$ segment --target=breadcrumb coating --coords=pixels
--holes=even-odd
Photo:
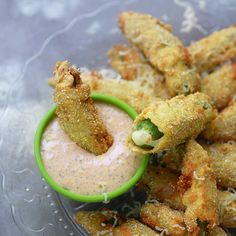
[[[164,232],[165,230],[167,235],[178,236],[182,236],[187,234],[187,230],[185,226],[184,219],[184,213],[180,211],[174,210],[162,203],[145,203],[142,207],[140,212],[140,216],[143,222],[147,225],[154,229],[163,229]]]
[[[59,119],[59,123],[63,130],[67,133],[70,138],[80,146],[85,149],[95,154],[95,155],[99,155],[106,152],[113,143],[113,138],[108,132],[103,122],[99,116],[98,112],[90,96],[90,89],[88,85],[82,83],[79,70],[72,67],[67,60],[62,62],[57,62],[54,72],[54,81],[56,81],[56,85],[54,93],[54,100],[57,105],[56,113]]]
[[[159,234],[151,229],[145,225],[138,221],[133,219],[129,219],[128,221],[115,228],[114,231],[113,235],[116,236],[159,236]]]
[[[89,85],[90,88],[92,92],[98,92],[114,96],[124,101],[134,108],[138,113],[140,112],[153,101],[158,101],[161,99],[152,96],[144,91],[138,84],[131,84],[127,81],[123,80],[108,79],[104,79],[98,72],[86,72],[88,73],[83,73],[81,76],[83,82]]]
[[[197,69],[200,73],[206,71],[211,70],[217,65],[223,62],[236,56],[236,26],[234,25],[229,27],[213,33],[207,37],[206,37],[191,44],[188,49],[192,56],[194,64],[196,65]]]
[[[183,196],[183,203],[186,207],[185,214],[185,221],[188,231],[195,233],[200,231],[199,230],[197,221],[208,223],[208,228],[212,228],[220,222],[218,222],[217,199],[217,188],[214,174],[212,168],[212,159],[208,154],[196,141],[192,139],[186,145],[186,153],[184,156],[183,163],[182,174],[181,178],[190,180],[190,186],[183,186],[187,188]]]
[[[131,43],[137,46],[155,68],[164,74],[166,81],[167,88],[172,96],[183,94],[193,93],[199,90],[200,84],[199,76],[195,68],[192,63],[191,55],[179,39],[174,36],[170,31],[166,29],[165,24],[156,19],[150,15],[133,12],[123,12],[119,17],[118,22],[121,30]]]
[[[186,207],[181,200],[183,196],[177,185],[179,179],[179,175],[174,173],[170,170],[166,168],[163,168],[155,166],[148,166],[145,172],[140,181],[139,186],[145,188],[148,194],[148,199],[153,200],[157,200],[164,203],[168,206],[174,209],[181,211],[185,211]],[[220,225],[223,227],[229,227],[233,228],[236,227],[236,194],[229,191],[225,191],[218,189],[217,192],[217,205]]]
[[[95,236],[99,235],[99,232],[103,234],[102,235],[106,236],[110,236],[112,232],[113,228],[111,223],[109,221],[111,217],[108,217],[108,216],[101,213],[102,212],[94,211],[79,211],[75,214],[74,218],[76,222],[77,223],[81,225],[90,235]]]
[[[137,48],[129,46],[125,44],[117,44],[112,47],[108,52],[109,62],[113,68],[121,75],[122,79],[127,80],[131,82],[135,81],[137,83],[143,88],[151,95],[162,98],[162,99],[166,99],[171,97],[166,86],[164,79],[162,74],[156,70],[150,65],[145,57],[141,54]]]
[[[187,96],[181,95],[177,96],[169,100],[154,102],[143,110],[138,116],[135,120],[133,127],[141,121],[146,119],[150,119],[152,123],[156,126],[163,135],[158,141],[157,139],[156,145],[151,149],[146,149],[135,144],[132,139],[132,134],[128,138],[128,144],[133,151],[139,153],[157,153],[163,150],[167,150],[187,141],[187,139],[197,137],[206,127],[209,122],[215,117],[216,113],[214,108],[211,103],[211,99],[206,95],[198,92]]]
[[[226,108],[221,111],[213,121],[209,124],[207,128],[202,134],[203,137],[209,140],[214,141],[222,141],[226,142],[231,140],[235,140],[236,142],[236,101],[231,102]]]
[[[216,226],[212,229],[209,229],[209,233],[208,231],[207,236],[227,236],[227,233],[220,227]]]
[[[210,145],[206,144],[202,146],[207,150],[208,154],[212,157],[213,160],[212,165],[213,163],[213,168],[217,182],[218,185],[228,188],[228,187],[232,188],[236,188],[236,144],[234,141],[230,141],[226,143],[219,143],[217,142]]]
[[[226,107],[236,94],[236,64],[230,64],[232,63],[224,65],[217,70],[214,71],[208,75],[202,80],[201,81],[201,92],[205,93],[211,97],[213,101],[215,106],[220,110]]]

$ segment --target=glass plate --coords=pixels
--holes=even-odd
[[[121,43],[126,41],[119,31],[116,25],[117,14],[125,10],[133,10],[151,14],[173,25],[174,32],[187,45],[193,40],[197,40],[207,34],[236,22],[236,0],[225,1],[221,0],[211,1],[198,0],[187,1],[175,0],[171,1],[151,0],[131,0],[125,1],[111,0],[89,1],[81,0],[79,6],[89,9],[82,14],[77,15],[72,18],[68,14],[66,24],[52,33],[24,64],[21,73],[15,80],[11,80],[10,75],[2,80],[9,89],[7,95],[0,93],[0,148],[1,152],[0,165],[0,192],[1,196],[0,205],[1,209],[0,218],[1,225],[0,230],[0,235],[42,235],[46,236],[79,235],[86,235],[85,231],[73,221],[73,215],[77,210],[84,209],[90,210],[102,208],[104,204],[84,204],[66,199],[58,195],[50,189],[40,175],[33,157],[33,137],[38,123],[42,116],[52,105],[51,99],[52,91],[47,84],[47,79],[51,76],[55,61],[67,59],[78,66],[93,69],[108,68],[106,52],[114,43]],[[124,211],[138,207],[138,201],[144,201],[144,194],[135,189],[113,201],[107,206]],[[191,13],[196,24],[192,29],[186,22],[186,11]],[[47,27],[47,25],[40,26]]]

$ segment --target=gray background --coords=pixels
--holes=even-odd
[[[33,153],[33,139],[35,130],[40,119],[47,110],[52,105],[51,98],[52,91],[47,84],[47,78],[51,76],[53,67],[56,61],[66,59],[79,66],[86,66],[93,69],[107,66],[106,51],[115,43],[125,41],[116,26],[116,16],[122,11],[127,9],[150,13],[174,25],[174,33],[180,37],[186,45],[192,40],[196,40],[211,32],[236,22],[236,1],[232,0],[203,1],[159,0],[131,0],[127,1],[107,0],[40,0],[0,0],[0,7],[0,151],[0,236],[37,235],[78,235],[62,210],[54,194],[41,177],[34,160]],[[183,21],[187,11],[191,13],[192,6],[194,10],[196,25],[188,32],[184,32],[185,28]]]

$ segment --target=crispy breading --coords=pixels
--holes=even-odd
[[[212,168],[214,172],[218,186],[236,188],[236,144],[234,141],[230,141],[226,143],[217,142],[213,144],[200,143],[212,158]],[[182,166],[182,160],[184,155],[185,149],[185,145],[181,145],[175,148],[168,150],[164,155],[160,162],[161,166],[165,165],[168,168],[172,170],[173,172],[180,173]]]
[[[155,166],[149,166],[146,170],[139,183],[139,187],[144,187],[148,193],[148,199],[153,200],[157,200],[163,202],[167,205],[174,209],[182,211],[186,209],[182,202],[182,195],[178,188],[177,184],[179,176],[170,170],[166,168],[162,168]],[[217,189],[217,198],[218,200],[217,205],[219,216],[219,221],[221,226],[226,227],[236,227],[236,194],[232,193],[228,191],[224,191]]]
[[[135,80],[140,77],[145,77],[149,78],[160,77],[161,80],[162,75],[157,73],[148,63],[147,61],[142,55],[135,47],[131,47],[125,44],[116,44],[109,50],[107,54],[109,58],[109,62],[113,69],[114,69],[121,75],[123,79],[128,80]]]
[[[180,236],[187,235],[187,230],[185,226],[184,219],[184,213],[180,211],[174,210],[169,207],[165,204],[156,202],[157,203],[145,203],[142,207],[140,213],[141,220],[147,225],[154,229],[158,230],[159,229],[165,232],[167,234],[165,235]]]
[[[217,70],[214,71],[208,75],[202,80],[201,81],[201,92],[205,93],[211,97],[215,105],[218,109],[221,109],[227,106],[227,105],[233,98],[236,94],[236,64],[226,64],[221,67]]]
[[[140,112],[153,101],[158,101],[161,100],[150,95],[144,92],[140,86],[133,84],[131,84],[127,81],[123,80],[107,79],[103,79],[101,75],[99,73],[95,72],[88,72],[81,74],[82,81],[90,86],[91,91],[94,92],[99,92],[110,95],[114,96],[124,101],[134,108],[138,113]]]
[[[227,236],[227,233],[220,227],[216,226],[212,229],[209,229],[209,233],[208,231],[207,236]]]
[[[122,224],[114,229],[113,234],[115,236],[159,236],[159,234],[151,229],[145,225],[138,221],[133,219],[129,219],[128,221]]]
[[[154,97],[147,92],[147,90],[143,89],[140,85],[140,84],[135,81],[130,82],[130,81],[121,80],[115,79],[105,79],[99,72],[95,71],[87,71],[89,72],[84,72],[80,75],[83,82],[89,85],[91,91],[94,92],[98,92],[114,96],[124,101],[134,108],[138,113],[140,112],[153,101],[158,101],[162,99],[155,97]],[[54,77],[50,78],[49,77],[48,84],[53,87],[57,86],[56,85],[56,82]]]
[[[132,83],[134,81],[139,84],[143,88],[151,95],[159,97],[165,99],[170,98],[170,95],[165,84],[163,76],[149,64],[147,60],[135,47],[131,47],[125,44],[117,44],[112,47],[108,52],[109,62],[115,71],[116,70],[120,75],[123,79],[128,80]]]
[[[54,93],[54,100],[57,105],[56,113],[59,119],[59,123],[63,130],[67,133],[70,138],[80,146],[85,149],[95,154],[95,155],[99,155],[106,152],[113,142],[113,138],[108,132],[103,122],[99,116],[98,112],[90,96],[90,89],[88,85],[82,83],[79,70],[72,67],[67,60],[62,62],[57,62],[54,73],[54,81],[56,81],[56,85]]]
[[[226,187],[236,188],[236,144],[234,141],[230,141],[226,143],[215,143],[210,145],[204,144],[203,147],[207,150],[209,155],[213,158],[213,170],[214,170],[218,185],[222,186],[228,188]]]
[[[130,42],[138,47],[154,67],[155,68],[164,74],[168,89],[171,95],[186,94],[192,93],[198,91],[200,87],[200,82],[198,73],[196,73],[195,67],[192,65],[191,56],[180,40],[172,34],[163,26],[164,24],[150,15],[133,12],[123,12],[119,17],[119,27]]]
[[[221,226],[225,227],[234,228],[236,227],[236,194],[235,192],[233,193],[229,191],[218,191],[217,195],[218,203],[219,218]]]
[[[197,135],[205,129],[207,125],[215,116],[215,110],[211,103],[211,99],[206,95],[198,92],[187,96],[181,95],[177,96],[169,100],[154,102],[143,110],[137,117],[134,122],[133,127],[133,131],[137,124],[143,120],[148,119],[163,133],[162,137],[158,139],[155,145],[152,149],[146,149],[135,144],[132,139],[132,132],[128,138],[128,144],[133,151],[139,153],[155,153],[172,148],[182,143],[186,142],[186,140],[192,137],[197,137]]]
[[[236,27],[234,24],[233,26],[223,29],[208,36],[191,44],[188,48],[188,49],[191,54],[193,58],[193,61],[197,68],[199,72],[201,72],[213,69],[215,66],[223,62],[236,56]]]
[[[160,200],[160,201],[165,203],[175,209],[182,210],[186,209],[182,202],[182,198],[181,194],[177,190],[178,175],[165,168],[158,168],[154,166],[149,166],[146,170],[139,183],[139,186],[146,188],[150,199],[155,199]]]
[[[209,140],[216,141],[226,141],[235,140],[236,142],[236,101],[233,101],[230,105],[221,111],[218,115],[209,125],[206,130],[202,133],[203,137]]]
[[[208,227],[211,228],[216,225],[218,225],[217,197],[217,188],[215,179],[214,174],[212,168],[212,159],[208,154],[196,141],[192,139],[186,145],[186,154],[184,155],[182,173],[183,178],[190,179],[190,187],[185,191],[182,199],[183,203],[186,207],[185,214],[185,222],[189,231],[194,233],[198,231],[198,225],[197,221],[203,222],[207,222],[209,224]]]
[[[108,221],[113,217],[107,217],[109,216],[105,215],[98,211],[79,211],[75,214],[74,218],[76,222],[77,223],[81,225],[87,232],[93,236],[97,236],[97,235],[101,234],[105,236],[110,236],[113,229],[113,225]]]

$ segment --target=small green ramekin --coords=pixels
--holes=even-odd
[[[47,126],[50,122],[55,116],[56,106],[55,106],[49,110],[42,119],[38,127],[35,135],[34,144],[34,153],[37,165],[42,175],[48,184],[56,191],[66,197],[72,199],[76,201],[87,202],[101,202],[113,199],[126,192],[137,183],[140,178],[144,172],[148,163],[149,157],[148,155],[144,155],[141,162],[139,167],[133,177],[128,181],[113,191],[106,193],[108,194],[90,195],[81,195],[77,193],[69,191],[58,184],[50,177],[45,168],[42,160],[41,153],[41,140],[43,133]],[[95,101],[101,102],[113,105],[119,108],[125,112],[134,120],[137,115],[136,111],[126,103],[112,96],[98,93],[92,93],[91,98]]]

